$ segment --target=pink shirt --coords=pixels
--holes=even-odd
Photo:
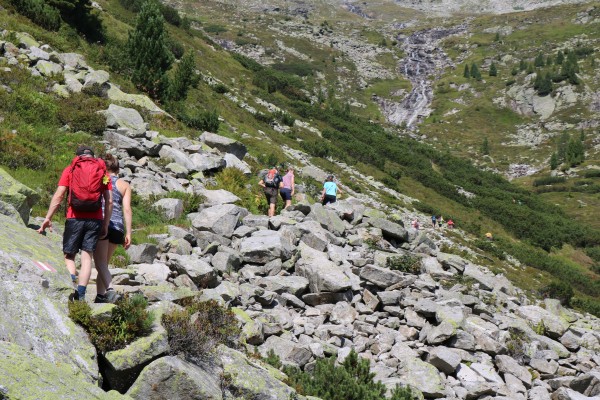
[[[283,177],[283,184],[284,188],[289,189],[293,188],[292,187],[292,183],[294,176],[293,172],[289,171]]]

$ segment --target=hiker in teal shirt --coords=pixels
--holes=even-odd
[[[342,193],[337,184],[332,180],[334,179],[333,175],[329,175],[325,181],[321,197],[322,204],[325,205],[329,203],[335,203],[337,199],[337,195]]]

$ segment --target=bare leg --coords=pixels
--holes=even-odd
[[[79,285],[84,286],[88,285],[91,273],[91,267],[93,255],[92,252],[82,250],[81,255],[81,267],[79,277]]]
[[[292,202],[291,200],[286,200],[285,204],[285,208],[287,208],[291,206]]]
[[[275,211],[276,205],[275,203],[270,203],[269,207],[268,216],[271,217],[275,215]]]
[[[95,267],[98,272],[96,282],[97,290],[97,294],[101,295],[105,294],[111,280],[111,276],[108,270],[108,254],[109,240],[99,240],[96,249],[94,253],[94,259]]]
[[[64,254],[66,267],[71,275],[77,275],[75,260],[75,255]]]

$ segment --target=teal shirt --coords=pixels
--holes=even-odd
[[[336,196],[337,194],[337,189],[338,191],[337,184],[334,182],[325,182],[324,184],[325,194],[328,195]]]

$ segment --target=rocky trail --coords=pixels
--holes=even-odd
[[[190,297],[216,301],[235,310],[242,333],[238,349],[219,346],[205,364],[171,356],[166,331],[157,321],[151,334],[121,349],[98,355],[83,330],[67,317],[67,298],[73,287],[62,263],[59,234],[38,235],[27,223],[36,193],[1,173],[0,234],[0,398],[91,399],[306,399],[286,384],[284,375],[246,354],[275,352],[285,364],[311,371],[317,359],[333,356],[341,363],[352,349],[369,361],[375,377],[389,388],[409,384],[429,399],[583,400],[600,398],[600,319],[563,307],[557,299],[532,300],[506,278],[482,266],[484,258],[471,251],[464,258],[447,249],[459,248],[444,230],[405,228],[415,215],[401,209],[397,218],[391,218],[389,210],[374,209],[352,196],[327,206],[298,202],[275,217],[253,214],[236,204],[240,200],[230,192],[210,189],[209,176],[225,168],[237,168],[249,174],[244,144],[206,131],[197,138],[168,138],[152,130],[136,110],[112,104],[105,110],[106,128],[103,137],[107,150],[120,158],[122,175],[142,198],[163,197],[151,206],[167,220],[188,219],[188,228],[169,224],[164,234],[150,235],[148,243],[139,243],[128,249],[129,266],[111,269],[117,292],[143,294],[157,313],[178,307],[177,302]],[[68,86],[54,90],[67,95],[82,88],[94,76],[103,75],[99,88],[111,88],[109,78],[73,58],[32,43],[8,45],[3,41],[0,54],[12,60],[11,68],[25,68],[43,76],[42,66],[63,69]],[[196,211],[184,215],[182,200],[168,196],[175,191],[201,195],[205,200]],[[442,33],[428,32],[426,38],[412,38],[415,47]],[[94,313],[105,316],[113,305],[94,305]],[[406,68],[422,74],[416,64]],[[423,227],[429,217],[419,215]],[[98,386],[113,390],[105,393]]]
[[[413,128],[431,113],[430,105],[433,99],[433,81],[445,68],[455,66],[439,45],[439,41],[452,35],[463,34],[466,30],[466,25],[450,29],[434,29],[419,31],[407,37],[400,34],[397,38],[400,46],[406,55],[399,64],[398,69],[400,73],[409,79],[412,84],[412,89],[401,102],[396,102],[383,98],[376,98],[388,122],[398,125],[403,125],[409,128]]]

